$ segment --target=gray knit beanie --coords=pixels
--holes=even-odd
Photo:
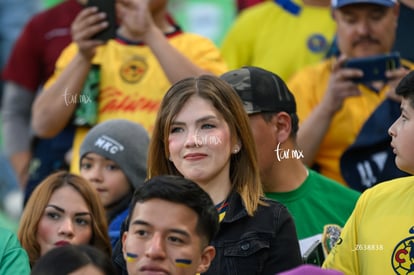
[[[146,177],[147,155],[149,143],[149,137],[147,132],[141,125],[131,121],[123,119],[113,119],[98,124],[91,129],[86,136],[80,148],[80,161],[88,153],[95,153],[113,161],[117,164],[124,173],[131,184],[135,188],[143,183]]]

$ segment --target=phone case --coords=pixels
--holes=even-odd
[[[325,259],[325,257],[321,241],[319,240],[318,240],[311,246],[309,248],[303,255],[303,263],[307,264],[311,264],[319,266],[322,266],[323,262]]]
[[[115,0],[88,0],[86,7],[90,7],[93,6],[98,7],[99,11],[101,12],[105,12],[107,16],[106,20],[109,22],[109,26],[105,29],[93,36],[92,39],[103,40],[101,41],[106,41],[115,37],[116,31],[116,19],[115,4]]]
[[[360,82],[365,83],[379,80],[388,81],[385,75],[385,71],[399,68],[401,66],[400,61],[400,57],[399,53],[393,52],[395,53],[380,55],[372,56],[364,58],[358,58],[350,59],[345,62],[344,67],[349,68],[356,68],[362,70],[364,74],[362,78],[353,79],[356,82]]]

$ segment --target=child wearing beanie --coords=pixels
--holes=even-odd
[[[119,236],[122,223],[128,214],[128,207],[135,188],[143,183],[146,177],[146,172],[147,154],[149,142],[149,137],[147,132],[140,124],[123,119],[114,119],[103,122],[97,125],[90,130],[84,140],[80,148],[80,174],[90,182],[97,191],[105,208],[108,220],[109,228],[109,235],[113,248]]]

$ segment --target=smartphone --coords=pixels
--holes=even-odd
[[[369,82],[381,80],[386,82],[388,80],[384,73],[388,70],[398,69],[401,66],[400,55],[398,52],[391,52],[393,53],[372,56],[361,58],[355,58],[346,60],[343,67],[348,68],[355,68],[359,69],[363,71],[363,77],[352,79],[356,82],[361,83],[369,83]]]
[[[319,266],[323,266],[322,265],[325,259],[325,255],[323,250],[322,243],[319,239],[315,243],[311,245],[307,251],[303,254],[302,259],[304,264],[310,264]]]
[[[86,7],[91,7],[93,6],[98,7],[99,12],[105,12],[107,16],[106,19],[108,21],[109,25],[108,27],[95,35],[91,38],[94,39],[99,40],[106,41],[115,37],[116,33],[116,17],[115,4],[115,0],[88,0],[86,4]]]

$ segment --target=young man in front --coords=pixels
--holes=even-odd
[[[153,273],[177,275],[193,275],[197,273],[203,273],[207,271],[215,255],[215,248],[209,244],[217,232],[219,227],[218,218],[218,213],[209,195],[200,188],[196,183],[179,176],[157,176],[152,178],[136,190],[130,206],[130,214],[127,220],[127,231],[123,233],[122,242],[123,255],[127,265],[128,275],[136,275]]]

